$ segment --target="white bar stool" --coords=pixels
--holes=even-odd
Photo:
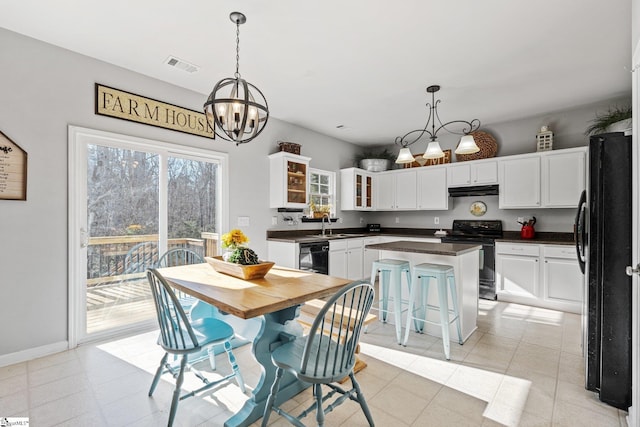
[[[441,326],[445,358],[450,360],[450,342],[449,325],[455,321],[457,329],[459,344],[463,344],[461,331],[454,271],[452,266],[439,264],[423,263],[413,267],[412,282],[409,299],[409,308],[403,345],[406,346],[411,328],[411,320],[415,320],[415,328],[418,333],[423,333],[424,322]],[[427,303],[430,279],[435,279],[436,281],[439,304],[437,307]],[[427,320],[427,310],[438,310],[440,314],[440,322]],[[416,307],[416,301],[419,287],[422,295],[422,303]],[[450,290],[453,309],[449,309],[447,286]],[[415,311],[419,311],[418,316]]]
[[[379,271],[380,275],[379,284],[379,300],[377,308],[371,307],[380,313],[380,318],[384,324],[387,320],[387,314],[391,312],[394,313],[397,342],[401,345],[402,327],[402,306],[401,277],[404,272],[410,290],[411,288],[410,265],[408,261],[392,259],[380,259],[372,263],[371,284],[373,286]],[[393,310],[388,310],[389,292],[390,286],[393,290]]]

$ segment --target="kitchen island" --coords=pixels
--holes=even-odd
[[[368,249],[378,250],[380,259],[390,258],[409,261],[412,268],[421,263],[427,263],[445,264],[453,266],[455,276],[463,342],[477,329],[479,278],[479,251],[483,246],[475,244],[449,243],[431,243],[400,240],[386,243],[369,244],[364,247]],[[438,307],[438,302],[435,286],[430,286],[427,304]],[[425,324],[425,332],[431,335],[442,337],[440,326]],[[427,320],[438,321],[438,312],[430,309]],[[457,333],[454,323],[450,327],[450,336],[456,341]],[[402,293],[403,299],[408,299],[408,286],[403,282]]]

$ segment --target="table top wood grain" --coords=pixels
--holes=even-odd
[[[351,280],[277,266],[274,266],[264,278],[252,280],[244,280],[215,271],[213,267],[207,263],[157,269],[160,273],[173,287],[212,305],[223,311],[244,319],[248,319],[270,313],[303,303],[309,300],[326,297],[332,295],[345,285],[352,282]]]

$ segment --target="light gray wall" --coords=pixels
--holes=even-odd
[[[266,230],[275,211],[269,209],[268,154],[277,151],[277,140],[301,142],[304,155],[314,157],[313,166],[334,170],[347,166],[342,159],[351,159],[356,150],[355,146],[272,118],[263,133],[255,141],[239,146],[217,139],[213,141],[200,137],[101,116],[94,115],[94,83],[100,83],[199,111],[206,96],[192,92],[4,30],[0,28],[0,130],[28,152],[28,178],[27,201],[0,201],[0,296],[2,319],[0,323],[0,356],[65,341],[67,337],[68,243],[67,210],[67,126],[73,125],[229,153],[231,199],[229,209],[231,227],[237,224],[237,216],[250,216],[251,226],[243,228],[249,236],[252,246],[258,254],[266,254]]]
[[[632,12],[631,16],[632,22],[632,42],[631,44],[632,50],[636,48],[636,46],[640,40],[640,25],[637,23],[640,23],[640,0],[632,0]]]

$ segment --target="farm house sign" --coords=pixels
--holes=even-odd
[[[113,88],[95,83],[96,97],[95,114],[97,114],[145,124],[214,139],[214,134],[208,124],[204,113],[180,107]]]

